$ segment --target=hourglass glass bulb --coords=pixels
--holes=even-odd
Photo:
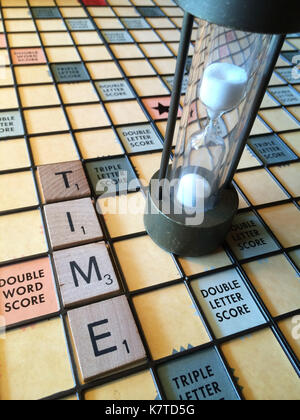
[[[177,194],[177,200],[186,207],[197,207],[199,202],[207,199],[212,195],[214,185],[220,176],[217,172],[221,170],[222,163],[225,155],[225,147],[224,140],[218,135],[217,130],[218,121],[224,112],[229,111],[239,105],[244,96],[248,80],[247,73],[242,67],[228,63],[213,63],[206,68],[203,75],[202,82],[198,87],[200,100],[207,108],[209,120],[207,127],[203,130],[194,134],[189,140],[189,145],[186,151],[185,168],[191,168],[191,171],[183,175],[179,183]],[[211,175],[210,181],[199,174],[195,168],[197,166],[207,168]]]
[[[243,98],[248,79],[246,71],[242,67],[228,63],[213,63],[205,69],[201,85],[199,90],[200,94],[200,98],[203,103],[208,109],[209,118],[213,120],[217,118],[223,113],[237,107]]]

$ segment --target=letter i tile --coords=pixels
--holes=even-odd
[[[48,227],[52,249],[57,250],[69,246],[74,246],[103,239],[102,231],[92,202],[90,198],[83,198],[83,199],[46,205],[44,209]]]
[[[146,354],[127,300],[126,296],[121,296],[102,302],[72,310],[68,312],[69,323],[81,373],[84,381],[87,381],[99,375],[104,375],[113,370],[125,367],[125,366],[140,363],[146,358]]]

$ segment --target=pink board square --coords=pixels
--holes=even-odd
[[[42,49],[40,48],[26,48],[22,49],[18,48],[19,49],[12,49],[11,51],[13,64],[41,64],[46,63],[46,58]]]
[[[144,99],[143,102],[144,105],[151,117],[155,120],[161,120],[168,119],[169,114],[169,110],[171,99],[171,97],[157,97],[159,98],[154,98]],[[180,118],[182,113],[180,108],[179,108],[177,117]]]
[[[0,34],[0,48],[6,48],[7,44],[6,43],[5,35],[4,34]]]

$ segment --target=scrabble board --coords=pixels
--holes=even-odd
[[[181,258],[161,250],[146,234],[143,219],[147,184],[159,167],[167,121],[183,16],[182,10],[171,0],[1,0],[0,49],[0,399],[141,400],[299,399],[300,317],[300,183],[300,78],[296,66],[300,60],[300,34],[288,35],[234,179],[234,184],[240,196],[240,208],[226,242],[216,253],[199,258]],[[128,195],[120,194],[109,199],[101,198],[98,181],[113,180],[121,192],[127,189],[123,176],[132,187]],[[184,96],[197,30],[195,22],[183,88]]]

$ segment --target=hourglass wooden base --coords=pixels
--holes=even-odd
[[[147,201],[147,206],[144,217],[145,226],[148,233],[155,243],[167,251],[180,256],[191,257],[195,257],[211,253],[217,249],[224,241],[231,228],[232,222],[238,208],[238,197],[237,193],[233,187],[227,190],[223,190],[220,194],[218,202],[214,208],[205,212],[202,219],[199,215],[199,223],[197,223],[197,218],[184,215],[175,214],[172,208],[167,211],[163,211],[165,205],[159,196],[159,183],[157,182],[160,174],[156,173],[153,177],[150,183]]]

